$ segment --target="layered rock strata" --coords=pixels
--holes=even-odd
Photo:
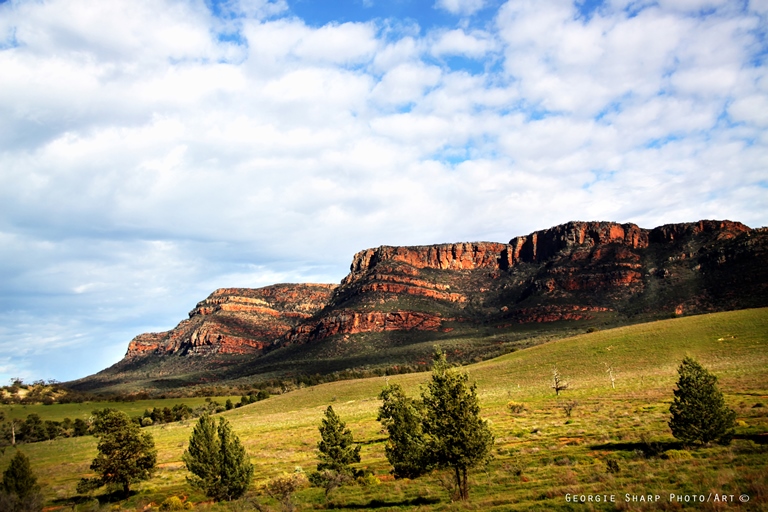
[[[336,286],[325,284],[279,284],[257,289],[227,288],[216,290],[206,299],[200,302],[189,314],[189,318],[179,323],[174,329],[165,332],[143,334],[136,337],[128,344],[127,358],[150,354],[180,354],[201,355],[214,353],[229,354],[258,354],[288,331],[317,312],[325,306]]]
[[[606,313],[629,315],[653,312],[686,313],[760,305],[768,301],[766,253],[768,231],[752,229],[735,221],[706,221],[665,225],[649,230],[634,225],[605,222],[572,222],[511,239],[508,243],[482,242],[403,247],[382,246],[358,252],[353,258],[349,274],[338,284],[281,284],[258,289],[219,289],[191,310],[189,317],[169,332],[141,334],[130,342],[126,358],[157,354],[262,354],[286,344],[312,343],[335,336],[396,331],[449,331],[447,324],[493,324],[499,327],[528,323],[589,320]]]

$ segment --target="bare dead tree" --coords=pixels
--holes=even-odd
[[[606,367],[606,372],[609,376],[611,382],[612,388],[613,389],[615,389],[615,379],[614,370],[612,366],[607,363],[603,363]]]
[[[563,380],[556,366],[553,366],[552,371],[553,385],[551,386],[555,391],[558,397],[560,392],[568,388],[568,383]]]

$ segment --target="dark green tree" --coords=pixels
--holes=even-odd
[[[340,419],[331,406],[327,407],[319,428],[321,439],[318,444],[320,462],[317,465],[317,471],[309,474],[308,479],[312,485],[323,488],[327,499],[333,490],[346,484],[356,475],[350,464],[360,462],[360,445],[354,445],[352,433]]]
[[[100,411],[94,411],[93,434],[100,439],[97,446],[98,454],[89,467],[99,475],[94,478],[82,478],[77,487],[78,492],[88,492],[104,485],[114,484],[122,487],[122,492],[126,497],[130,492],[130,484],[151,478],[156,466],[156,452],[153,439],[149,433],[141,432],[140,427],[124,412],[111,409],[105,409]]]
[[[735,412],[727,407],[722,394],[717,387],[717,377],[713,375],[692,358],[686,357],[678,368],[679,377],[670,409],[671,417],[669,423],[673,436],[687,444],[707,444],[713,441],[723,444],[728,444],[732,439],[734,432]]]
[[[232,431],[227,419],[219,418],[218,427],[215,420],[206,414],[202,416],[196,425],[190,438],[189,447],[182,456],[187,468],[193,475],[187,479],[193,486],[201,490],[208,496],[217,501],[230,501],[241,497],[247,489],[252,479],[253,469],[246,452],[239,439]]]
[[[360,462],[360,445],[353,445],[353,436],[350,430],[346,428],[346,424],[342,422],[331,406],[328,406],[319,428],[321,439],[318,445],[320,461],[317,466],[317,471],[330,470],[338,473],[353,474],[353,470],[350,465],[354,463]]]
[[[379,396],[383,403],[379,410],[377,419],[387,430],[389,437],[385,450],[387,458],[392,465],[395,478],[416,478],[426,473],[431,469],[426,452],[426,439],[422,429],[423,415],[423,407],[421,403],[406,396],[399,384],[385,386]]]
[[[423,430],[428,437],[425,463],[433,465],[437,468],[446,468],[452,470],[456,489],[455,496],[462,500],[467,500],[469,496],[467,473],[469,469],[486,462],[490,459],[494,438],[486,421],[480,418],[480,409],[475,384],[468,385],[468,374],[449,366],[443,353],[437,349],[435,353],[431,380],[422,394],[425,414],[423,424]]]
[[[32,472],[29,459],[21,451],[17,451],[3,474],[3,480],[0,486],[0,510],[5,510],[22,512],[42,511],[42,498],[36,477]]]

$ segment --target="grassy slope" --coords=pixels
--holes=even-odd
[[[669,493],[750,493],[750,510],[768,509],[768,457],[764,447],[738,438],[731,447],[714,447],[695,450],[692,459],[679,461],[642,457],[642,434],[661,443],[673,443],[666,424],[679,360],[691,354],[720,378],[720,387],[741,421],[737,434],[768,433],[768,327],[768,308],[673,319],[587,334],[527,349],[467,367],[477,385],[485,417],[491,420],[496,439],[496,456],[487,473],[475,472],[470,510],[549,510],[573,507],[564,500],[565,493],[615,494],[617,504],[586,505],[601,509],[655,510],[676,507],[667,501]],[[375,418],[379,403],[376,396],[386,381],[383,377],[363,380],[337,382],[293,392],[225,413],[251,455],[259,482],[300,465],[307,471],[314,469],[317,427],[325,407],[331,403],[363,445],[361,464],[384,476],[390,470],[384,455],[384,437]],[[77,480],[88,473],[88,465],[96,452],[94,438],[61,439],[24,446],[51,502],[72,497]],[[383,510],[420,502],[420,510],[454,510],[435,474],[415,481],[384,481],[379,486],[343,488],[332,497],[336,505]],[[124,505],[133,507],[141,500],[158,502],[170,494],[189,495],[181,457],[193,425],[189,423],[151,427],[159,452],[160,470],[152,480],[135,486],[139,492]],[[558,400],[550,388],[550,371],[555,364],[572,387]],[[415,395],[429,374],[412,374],[388,378]],[[320,489],[307,489],[297,493],[296,502],[307,508],[324,503]],[[662,503],[624,503],[624,494],[661,494]],[[605,460],[618,459],[621,471],[617,476],[605,472]],[[509,400],[525,404],[526,411],[513,416],[505,406]],[[566,400],[578,401],[571,418],[566,418],[561,406]],[[616,389],[611,389],[604,363],[615,368]],[[0,468],[4,468],[13,450],[0,457]],[[199,502],[203,497],[193,492],[189,499]]]

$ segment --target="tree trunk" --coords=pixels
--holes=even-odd
[[[125,497],[128,497],[130,493],[129,487],[130,483],[128,481],[124,481],[123,484],[123,495],[124,493]]]
[[[461,475],[460,470],[458,466],[454,466],[455,472],[456,486],[457,490],[459,499],[461,500],[463,499],[462,486]]]
[[[464,500],[465,501],[469,499],[468,484],[467,473],[467,469],[465,466],[462,470],[463,475],[462,500]]]
[[[15,438],[15,420],[11,420],[12,439],[12,444],[14,447],[16,443]]]

